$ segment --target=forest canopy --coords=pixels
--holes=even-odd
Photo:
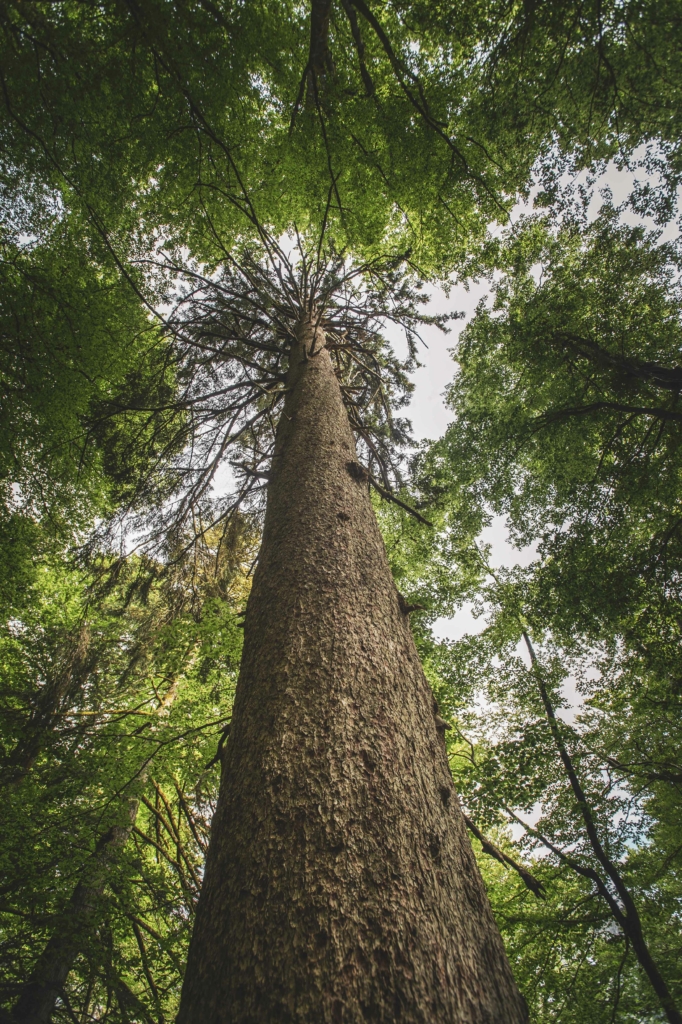
[[[328,632],[326,558],[336,557],[341,530],[360,551],[370,535],[353,526],[369,497],[388,556],[401,624],[413,636],[433,708],[433,742],[415,762],[423,772],[442,749],[514,979],[534,1024],[618,1024],[682,1020],[682,721],[682,447],[682,303],[678,200],[681,174],[682,12],[669,0],[550,3],[311,0],[305,3],[8,0],[0,12],[0,782],[0,1022],[171,1022],[199,970],[188,952],[204,882],[212,820],[231,786],[247,724],[262,720],[263,764],[275,764],[290,727],[273,688],[251,712],[240,672],[271,627],[258,610],[267,571],[302,583],[321,634]],[[292,477],[282,469],[305,411],[296,390],[322,352],[355,448],[343,455],[334,526],[321,528],[303,499],[323,510],[333,456],[316,442]],[[427,329],[454,357],[444,392],[449,424],[441,438],[415,439],[408,416]],[[282,570],[270,541],[275,513],[301,528],[300,554]],[[382,731],[401,733],[399,716],[355,752],[325,740],[342,764],[357,753],[367,777],[376,771]],[[457,298],[474,282],[488,295],[460,330]],[[503,563],[485,539],[492,522],[524,553]],[[286,634],[307,612],[281,598],[269,617]],[[470,608],[478,617],[477,630],[443,640],[443,624]],[[367,584],[369,621],[389,607],[378,572]],[[434,833],[425,842],[437,876],[448,840]],[[388,968],[377,954],[372,1000],[389,991]],[[343,997],[328,1008],[329,1022],[360,1020]],[[346,663],[319,643],[301,662]],[[449,313],[435,314],[429,302],[438,287],[448,295]],[[607,186],[619,174],[630,186],[617,202]],[[328,436],[313,415],[307,438]]]

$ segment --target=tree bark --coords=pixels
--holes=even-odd
[[[520,1024],[526,1017],[479,874],[451,778],[440,722],[391,573],[338,385],[321,331],[309,321],[302,323],[291,351],[286,405],[278,428],[261,552],[247,609],[244,652],[203,883],[177,1024],[396,1024]]]

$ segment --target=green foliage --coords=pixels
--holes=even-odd
[[[153,461],[166,440],[161,431],[150,429],[151,415],[128,413],[126,422],[120,408],[112,407],[112,397],[126,387],[132,407],[167,402],[174,388],[173,374],[164,365],[164,343],[121,273],[84,247],[77,225],[62,220],[39,242],[21,245],[5,239],[0,260],[1,301],[0,314],[0,481],[15,485],[15,496],[6,495],[8,507],[49,518],[54,529],[72,530],[90,525],[93,514],[109,512],[125,494],[125,485],[134,470],[141,474],[143,461]],[[131,464],[123,473],[115,457],[115,449],[125,446]]]
[[[481,853],[479,863],[496,918],[501,929],[516,978],[528,1002],[533,1022],[561,1022],[565,1024],[609,1024],[613,1021],[658,1021],[663,1019],[641,980],[625,941],[613,928],[607,911],[591,894],[589,885],[567,871],[562,871],[543,860],[526,861],[536,877],[544,881],[545,897],[540,901],[526,889],[513,871],[506,870]],[[507,840],[510,850],[518,857],[514,845]]]
[[[504,901],[502,892],[489,890],[518,976],[538,1021],[661,1020],[657,999],[647,984],[630,945],[591,882],[576,875],[565,857],[594,870],[600,867],[586,832],[581,812],[554,743],[533,673],[515,645],[521,630],[511,637],[505,620],[510,608],[500,605],[484,634],[452,646],[452,669],[457,683],[464,672],[472,691],[456,722],[450,753],[460,795],[478,826],[488,834],[511,822],[520,834],[521,859],[545,885],[544,900],[520,893],[520,881],[515,881],[516,903],[521,899],[523,910]],[[682,934],[679,928],[680,875],[679,794],[674,786],[666,786],[667,801],[657,802],[655,780],[634,780],[622,766],[622,723],[630,730],[661,727],[660,717],[649,708],[643,713],[603,708],[613,680],[571,658],[548,638],[537,656],[560,717],[560,727],[603,845],[621,874],[639,909],[646,937],[658,967],[679,999],[682,983],[678,965]],[[584,707],[573,717],[567,697],[576,686]],[[492,590],[486,595],[491,603],[501,597]]]
[[[179,6],[147,1],[133,5],[83,5],[11,4],[3,17],[5,103],[4,142],[16,165],[5,172],[11,184],[19,170],[25,180],[58,190],[67,206],[85,212],[92,231],[124,259],[129,247],[126,230],[142,238],[156,224],[203,258],[221,259],[231,239],[247,230],[253,216],[278,232],[294,223],[317,230],[332,195],[331,215],[340,239],[366,252],[384,244],[388,233],[404,244],[405,234],[426,258],[460,248],[469,232],[483,232],[488,216],[502,213],[529,170],[532,149],[509,160],[516,139],[499,124],[489,132],[479,104],[472,104],[470,80],[477,72],[478,25],[463,18],[457,44],[440,31],[428,34],[388,4],[374,24],[359,11],[333,10],[327,43],[331,66],[320,79],[317,105],[309,94],[297,103],[310,44],[309,10],[289,3],[263,6],[203,3]],[[424,75],[429,99],[422,105],[416,75]],[[363,38],[364,60],[357,50],[357,31]],[[33,200],[44,207],[39,191],[33,188]]]
[[[588,167],[615,155],[626,161],[642,142],[650,145],[649,163],[658,163],[668,186],[655,196],[640,188],[639,203],[659,201],[668,211],[679,172],[679,13],[671,1],[573,4],[437,3],[329,4],[328,30],[312,40],[308,5],[215,2],[175,5],[157,2],[52,5],[35,1],[7,4],[1,19],[3,55],[3,147],[13,158],[4,168],[5,189],[21,193],[34,218],[59,202],[84,214],[90,235],[124,262],[156,227],[176,242],[186,242],[198,258],[220,262],[236,236],[254,229],[254,218],[277,233],[295,223],[315,234],[325,219],[341,244],[364,254],[408,246],[423,267],[441,272],[452,267],[491,219],[504,219],[518,191],[528,188],[530,167],[539,156],[547,162],[547,187],[551,190],[557,151]]]
[[[508,517],[514,537],[523,545],[538,539],[545,562],[541,601],[566,612],[568,631],[576,627],[598,635],[603,624],[628,615],[650,641],[658,631],[661,659],[675,619],[679,534],[680,414],[676,408],[682,328],[682,296],[678,281],[680,251],[674,243],[660,245],[642,229],[621,226],[608,206],[591,226],[571,220],[553,233],[542,218],[524,222],[494,256],[506,272],[496,287],[495,308],[482,307],[462,336],[456,357],[460,369],[448,395],[458,419],[434,453],[431,467],[437,476],[440,455],[447,465],[458,465],[458,484],[474,501]]]

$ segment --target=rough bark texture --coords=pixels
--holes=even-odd
[[[384,1024],[519,1024],[526,1019],[476,865],[453,786],[432,696],[418,659],[407,616],[402,611],[328,352],[304,357],[325,339],[304,323],[291,356],[286,404],[279,427],[262,546],[246,616],[244,653],[203,885],[177,1024],[353,1024],[368,1021]]]

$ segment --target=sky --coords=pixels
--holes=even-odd
[[[413,376],[415,387],[411,403],[404,414],[412,420],[414,435],[417,440],[435,439],[443,435],[452,417],[444,402],[444,391],[455,375],[456,368],[451,351],[461,331],[474,315],[478,304],[488,293],[488,283],[473,284],[467,289],[463,286],[453,287],[448,298],[441,290],[433,290],[428,312],[433,314],[457,311],[465,314],[464,319],[452,321],[450,333],[445,335],[436,328],[428,328],[422,333],[427,346],[421,348],[419,358],[422,365]],[[494,568],[519,564],[527,565],[534,558],[534,549],[519,551],[508,543],[506,526],[503,517],[495,517],[491,525],[482,532],[481,541],[491,544],[491,563]],[[453,618],[439,618],[434,625],[434,635],[440,639],[456,640],[468,633],[477,633],[485,627],[485,618],[475,619],[472,614],[472,604],[465,604]]]

